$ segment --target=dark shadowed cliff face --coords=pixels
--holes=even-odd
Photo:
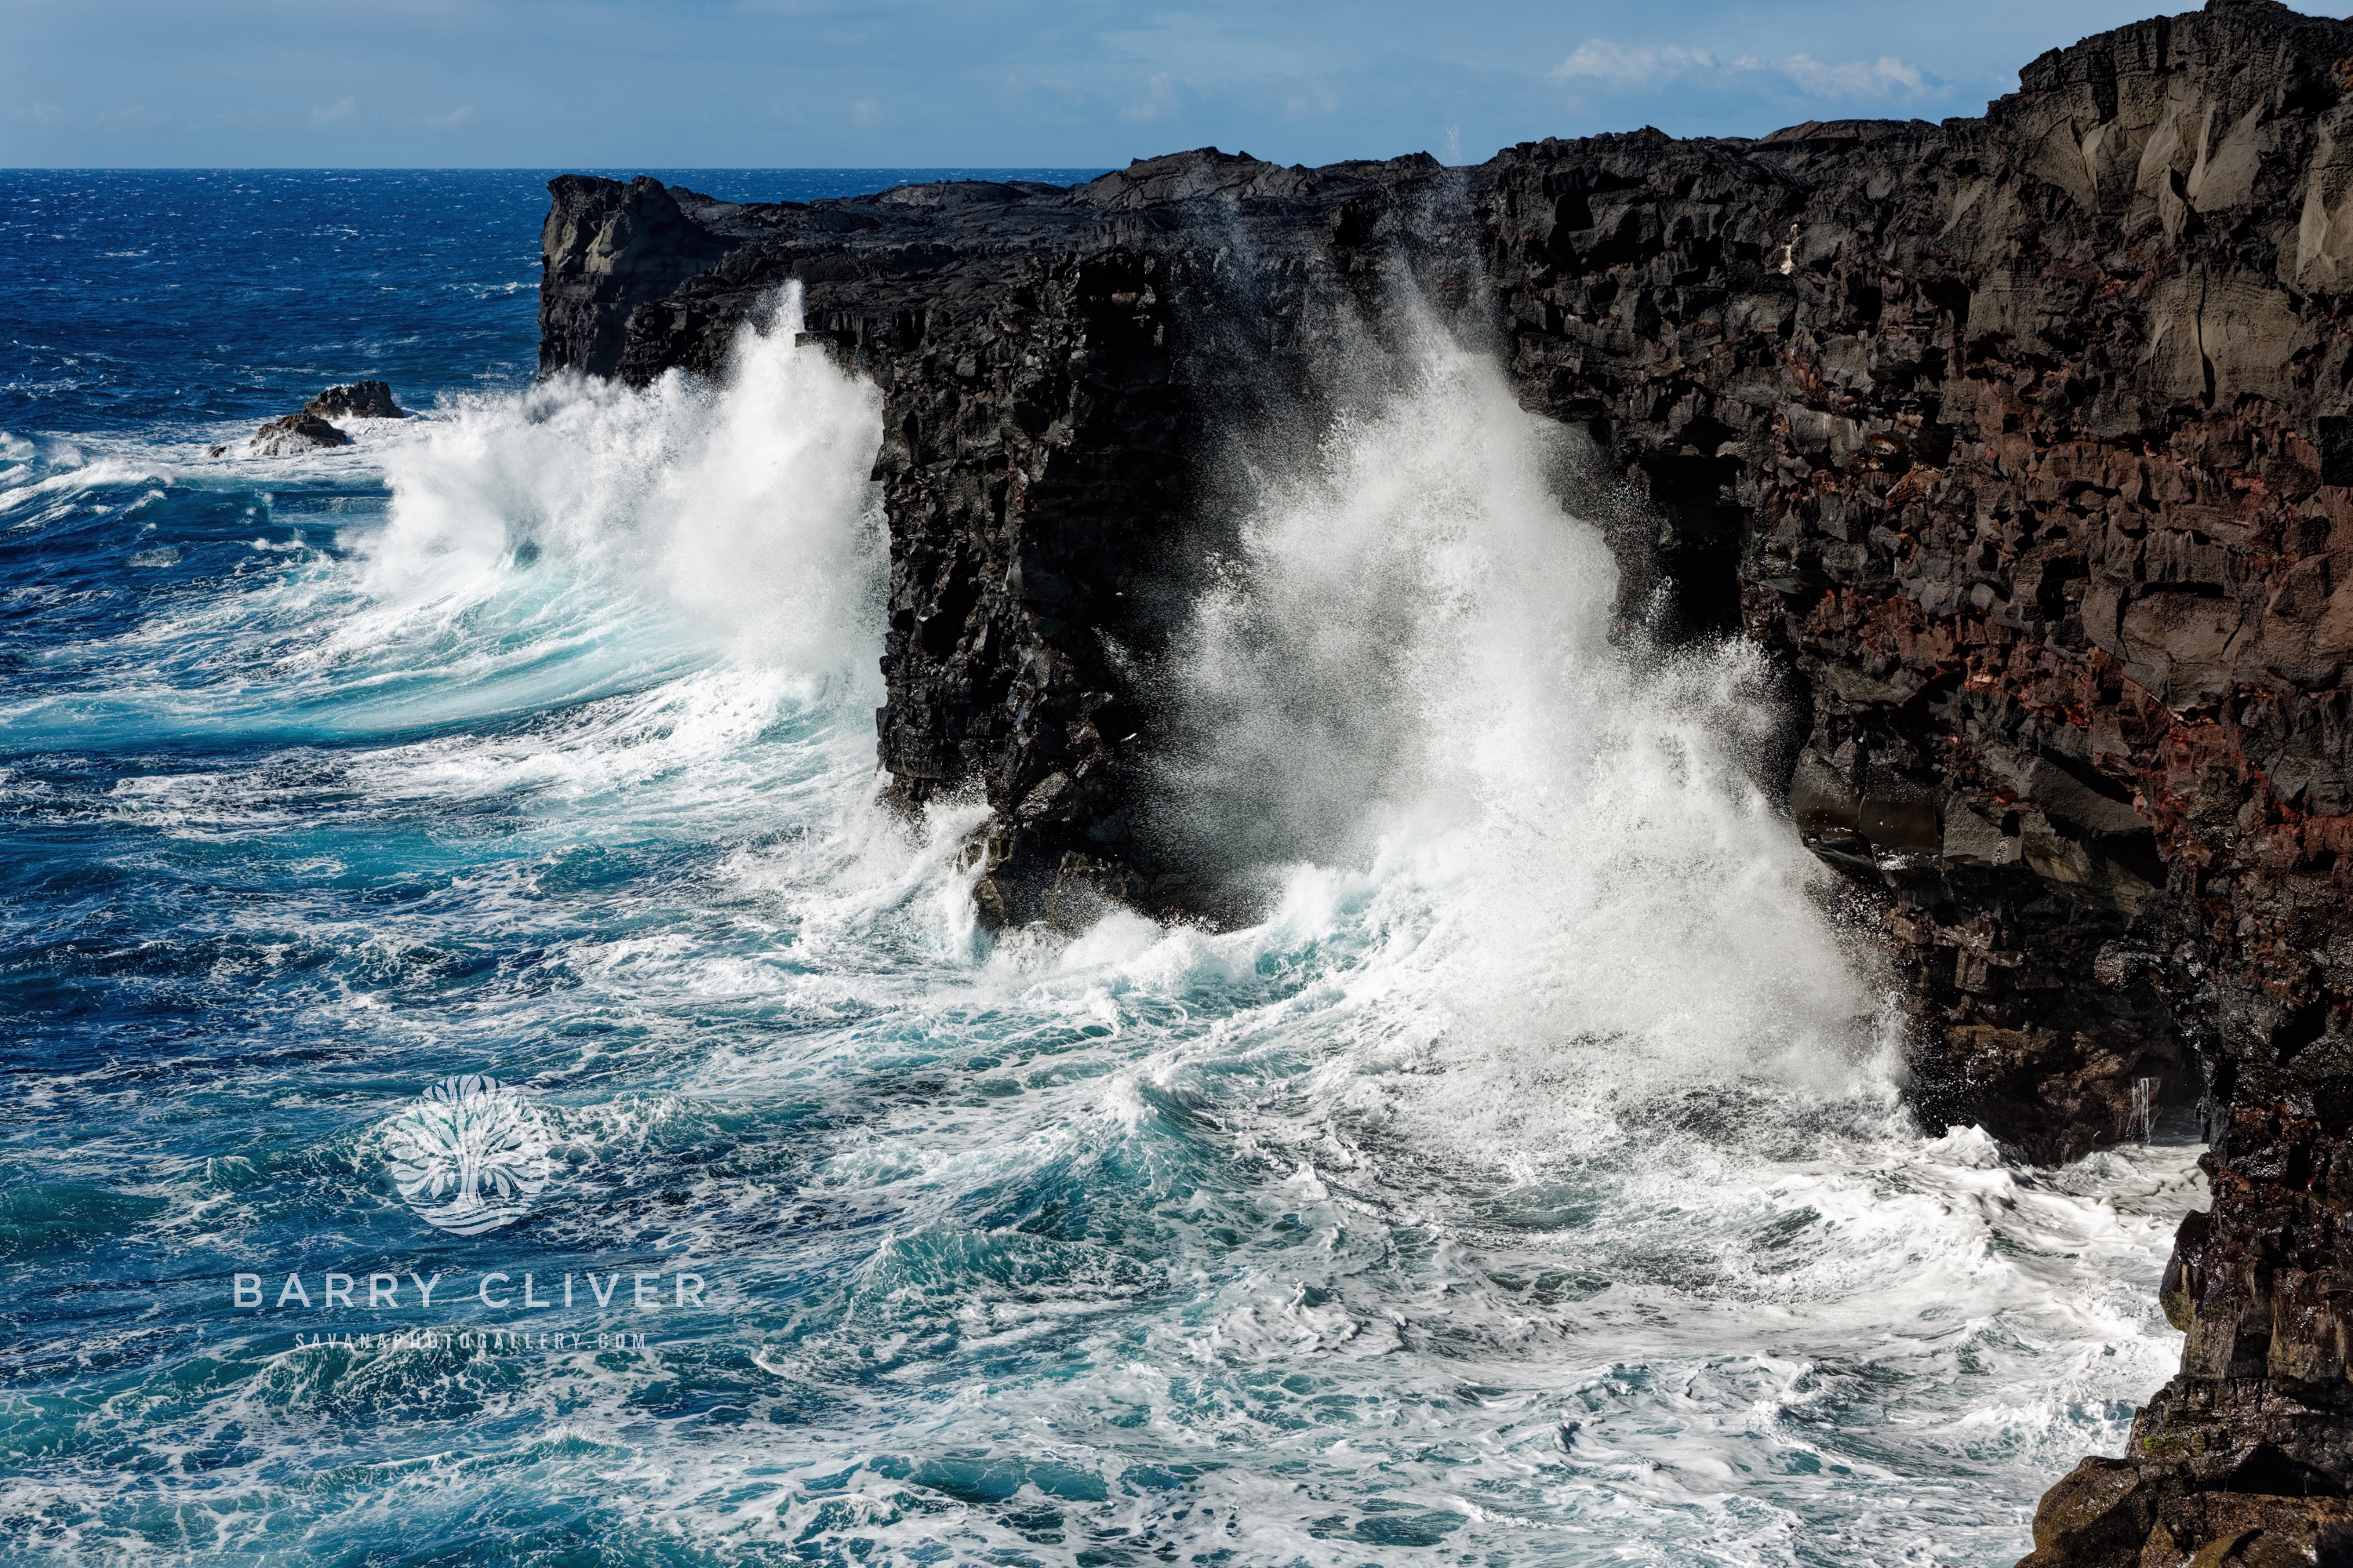
[[[1915,1009],[1915,1099],[1931,1124],[1978,1121],[2032,1157],[2059,1160],[2124,1135],[2158,1103],[2205,1104],[2215,1208],[2183,1226],[2166,1308],[2189,1336],[2181,1373],[2145,1411],[2125,1460],[2089,1460],[2045,1501],[2037,1563],[2344,1562],[2353,1546],[2353,28],[2253,0],[2120,30],[2041,58],[1982,121],[1805,125],[1757,142],[1676,142],[1655,132],[1520,145],[1472,171],[1412,160],[1297,171],[1208,153],[1154,161],[1079,188],[943,185],[810,207],[733,207],[645,182],[557,181],[543,302],[546,364],[630,377],[717,367],[738,324],[789,281],[804,286],[807,325],[882,386],[892,570],[880,754],[902,802],[976,788],[990,804],[979,896],[993,921],[1079,920],[1105,899],[1215,917],[1231,906],[1202,846],[1149,830],[1154,665],[1226,535],[1220,477],[1257,434],[1317,419],[1410,300],[1504,357],[1527,407],[1587,431],[1649,512],[1614,533],[1628,590],[1672,636],[1743,632],[1781,652],[1802,697],[1787,792],[1796,831],[1877,898]]]
[[[648,176],[626,184],[590,176],[566,175],[551,182],[552,204],[543,238],[544,273],[540,311],[542,374],[567,368],[608,376],[618,366],[629,309],[643,301],[659,298],[723,258],[743,238],[723,222],[730,210],[718,204],[697,203],[691,193],[673,192]],[[679,204],[681,196],[716,220],[706,225],[689,217]]]
[[[565,367],[596,368],[584,344],[615,342],[618,374],[641,382],[671,367],[716,372],[742,323],[797,282],[808,334],[872,375],[885,392],[885,433],[875,468],[892,525],[892,578],[879,747],[896,799],[912,807],[944,792],[978,789],[995,815],[972,852],[982,861],[981,911],[994,924],[1083,920],[1109,896],[1160,913],[1211,913],[1231,904],[1180,842],[1145,830],[1136,794],[1159,718],[1141,689],[1167,639],[1187,617],[1200,565],[1224,537],[1215,450],[1230,459],[1258,433],[1318,422],[1335,365],[1390,316],[1387,293],[1419,270],[1435,301],[1461,311],[1477,269],[1466,182],[1423,157],[1308,172],[1208,153],[1154,162],[1080,188],[974,184],[907,188],[852,200],[736,209],[640,182],[557,181],[543,315],[569,311],[545,351]],[[714,214],[710,242],[725,259],[680,285],[664,276],[684,214],[672,196]],[[633,267],[623,228],[661,236],[657,260]]]

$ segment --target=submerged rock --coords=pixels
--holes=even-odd
[[[312,450],[338,448],[353,444],[351,437],[316,414],[307,411],[280,418],[262,425],[248,445],[253,455],[269,456],[296,455]]]

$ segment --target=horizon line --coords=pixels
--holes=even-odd
[[[640,167],[701,171],[867,173],[1033,170],[1058,173],[1113,172],[1128,164],[667,164],[649,162],[632,165],[614,164],[522,164],[249,165],[222,164],[0,164],[0,174],[41,173],[189,173],[223,174],[300,173],[346,174],[475,172],[489,173],[591,172],[598,168]]]

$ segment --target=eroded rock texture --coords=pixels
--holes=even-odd
[[[2037,1157],[2060,1158],[2125,1132],[2147,1092],[2219,1106],[2215,1211],[2184,1227],[2167,1304],[2191,1336],[2181,1375],[2142,1414],[2126,1461],[2089,1461],[2045,1503],[2037,1562],[2325,1561],[2347,1549],[2340,1499],[2353,1475],[2344,1349],[2353,1250],[2347,1226],[2353,938],[2337,859],[2353,827],[2344,747],[2353,534],[2348,336],[2342,323],[2353,28],[2243,4],[2126,28],[2042,58],[1981,122],[1800,127],[1754,144],[1677,143],[1649,135],[1523,147],[1503,156],[1482,208],[1517,376],[1533,406],[1591,424],[1660,508],[1662,566],[1685,579],[1687,603],[1786,650],[1810,692],[1812,726],[1789,783],[1792,816],[1821,854],[1886,885],[1887,927],[1919,1008],[1915,1096],[1929,1118],[1978,1119]]]
[[[1915,1100],[1930,1123],[1978,1121],[2031,1157],[2057,1160],[2124,1135],[2158,1103],[2204,1106],[2215,1206],[2182,1228],[2165,1304],[2189,1336],[2181,1373],[2143,1413],[2123,1460],[2090,1460],[2054,1489],[2036,1523],[2036,1564],[2346,1562],[2353,1522],[2353,27],[2246,0],[2110,33],[2036,61],[1983,120],[1807,125],[1758,141],[1675,142],[1654,132],[1520,145],[1472,171],[1410,160],[1306,172],[1206,153],[1151,162],[1080,188],[942,185],[812,207],[733,207],[653,184],[559,180],[549,228],[545,364],[630,376],[718,366],[733,334],[788,280],[807,289],[808,325],[882,385],[892,570],[881,754],[904,802],[977,788],[992,808],[980,897],[992,919],[1078,918],[1103,898],[1215,916],[1220,892],[1189,847],[1137,828],[1157,724],[1147,673],[1219,542],[1223,463],[1283,417],[1312,422],[1410,295],[1504,355],[1528,407],[1584,429],[1649,505],[1649,524],[1616,534],[1631,603],[1667,586],[1671,633],[1757,637],[1784,653],[1803,703],[1788,800],[1807,842],[1878,900],[1916,1012]]]
[[[380,380],[363,380],[353,384],[331,386],[305,404],[302,413],[323,418],[406,418],[406,412],[400,408],[388,384]]]

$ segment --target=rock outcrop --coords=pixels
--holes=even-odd
[[[308,401],[301,411],[264,423],[246,445],[250,456],[281,457],[353,445],[352,436],[330,421],[337,419],[371,418],[405,419],[410,416],[397,405],[389,385],[380,380],[365,380],[351,384],[332,386]],[[209,449],[210,457],[226,457],[229,447],[221,445]]]
[[[328,387],[305,404],[302,413],[324,419],[349,418],[407,418],[407,412],[399,408],[387,383],[380,380],[366,380]]]
[[[266,422],[248,442],[248,451],[257,456],[290,456],[322,449],[330,449],[352,445],[351,437],[319,415],[306,410]],[[215,449],[216,456],[226,449]]]
[[[2053,1489],[2036,1524],[2035,1564],[2344,1561],[2353,1503],[2353,28],[2259,0],[2220,1],[2053,51],[1979,120],[1808,124],[1759,140],[1674,141],[1655,132],[1522,144],[1470,171],[1414,160],[1300,171],[1208,153],[1152,161],[1078,188],[937,185],[808,207],[738,207],[640,182],[556,181],[543,303],[543,366],[646,379],[673,366],[713,370],[741,324],[787,280],[803,285],[808,329],[882,387],[892,567],[881,756],[903,802],[976,787],[989,801],[979,895],[991,920],[1077,919],[1105,898],[1215,917],[1224,906],[1211,849],[1149,831],[1152,664],[1224,536],[1222,475],[1258,429],[1308,420],[1407,294],[1504,358],[1528,408],[1583,429],[1649,510],[1614,531],[1631,607],[1665,602],[1662,635],[1749,635],[1780,652],[1802,701],[1786,789],[1796,832],[1876,899],[1915,1007],[1915,1099],[1931,1125],[1978,1121],[2028,1156],[2058,1160],[2127,1134],[2162,1106],[2200,1106],[2212,1130],[2213,1210],[2184,1224],[2164,1294],[2188,1340],[2181,1373],[2142,1412],[2125,1458],[2089,1461]]]
[[[639,303],[665,297],[689,278],[707,270],[747,236],[727,221],[733,214],[716,204],[642,175],[628,184],[574,175],[551,181],[552,205],[542,239],[545,266],[539,313],[542,373],[564,367],[609,376],[617,366],[628,314]],[[703,210],[708,224],[686,216],[681,199]]]

